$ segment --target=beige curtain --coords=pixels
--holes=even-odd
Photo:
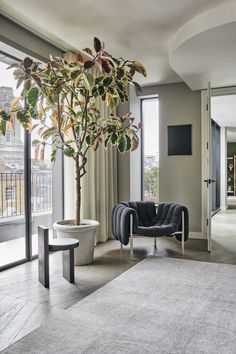
[[[111,235],[111,211],[113,206],[117,201],[117,154],[114,149],[110,148],[106,151],[101,145],[96,152],[90,151],[88,155],[87,172],[82,181],[82,217],[99,221],[100,225],[97,236],[97,242],[105,242]]]
[[[82,181],[82,217],[92,219],[99,221],[100,225],[97,236],[97,242],[105,242],[108,238],[112,237],[111,228],[111,211],[113,206],[117,201],[117,153],[116,149],[109,147],[106,151],[103,146],[100,146],[96,152],[90,150],[88,156],[87,169],[86,167],[87,172]],[[97,99],[97,106],[104,117],[108,115],[109,113],[105,103],[101,99]],[[96,75],[100,74],[97,68],[92,71]]]
[[[93,219],[98,221],[100,225],[97,235],[97,242],[105,242],[108,238],[112,237],[111,228],[111,213],[113,205],[117,202],[117,152],[114,148],[110,147],[106,150],[101,145],[96,152],[90,150],[88,154],[88,159],[86,167],[87,172],[82,179],[82,218]],[[104,102],[99,99],[97,101],[97,106],[103,116],[107,116],[109,112]],[[77,59],[73,53],[65,53],[64,57],[69,63]],[[91,70],[95,76],[99,75],[98,67]],[[74,190],[74,186],[70,187]]]

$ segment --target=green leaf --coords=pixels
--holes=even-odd
[[[125,96],[122,91],[119,90],[117,91],[119,96],[121,100],[121,102],[123,102],[125,97]]]
[[[141,74],[145,77],[147,76],[147,72],[145,68],[142,63],[141,63],[137,61],[133,61],[132,63],[133,63],[135,70]]]
[[[95,140],[94,136],[90,135],[87,135],[86,138],[86,142],[89,146],[93,145]]]
[[[111,141],[112,145],[115,145],[117,141],[118,137],[114,132],[111,136]]]
[[[100,84],[101,82],[101,80],[102,82],[104,77],[102,76],[99,77],[95,79],[95,84]]]
[[[115,98],[111,96],[110,95],[109,107],[111,112],[117,107],[119,103],[119,99]]]
[[[87,72],[88,73],[84,73],[83,75],[85,83],[88,89],[91,90],[93,87],[95,82],[94,78],[92,74]]]
[[[55,128],[53,127],[49,127],[51,128],[46,129],[41,136],[42,136],[43,139],[46,140],[50,137],[56,132],[57,132]]]
[[[14,71],[13,74],[13,75],[15,79],[16,80],[22,77],[24,78],[24,73],[20,70],[18,69]]]
[[[37,87],[33,87],[28,91],[27,96],[27,101],[30,106],[34,106],[36,105],[39,93],[39,91]]]
[[[74,80],[81,74],[81,71],[79,70],[74,70],[76,71],[72,71],[71,74],[71,79]]]
[[[52,149],[51,156],[50,155],[51,162],[55,162],[56,158],[57,149]]]
[[[27,79],[24,84],[24,90],[29,91],[29,90],[31,87],[31,80],[29,79]]]
[[[32,141],[32,145],[35,146],[41,143],[41,141],[37,139],[35,139]]]
[[[124,90],[124,86],[121,81],[116,80],[116,84],[119,90],[122,91]]]
[[[103,85],[107,87],[111,84],[113,80],[112,77],[108,76],[106,76],[103,81]]]
[[[6,121],[2,119],[0,122],[0,130],[1,134],[5,136],[6,130]]]
[[[4,121],[9,121],[11,118],[11,116],[4,111],[0,111],[0,118],[1,116]]]
[[[38,119],[38,114],[37,109],[36,109],[33,107],[32,106],[29,110],[29,112],[32,118],[34,119]]]
[[[132,142],[130,137],[127,135],[126,134],[127,146],[126,151],[130,151],[132,146]]]
[[[98,92],[97,93],[97,88],[95,85],[92,90],[92,95],[97,96]]]
[[[98,92],[100,96],[103,96],[105,91],[103,86],[101,84],[98,88]]]
[[[29,119],[29,117],[27,111],[18,111],[16,114],[17,119],[22,123],[28,123]]]
[[[127,140],[125,135],[122,135],[119,140],[118,147],[119,152],[123,154],[127,151]]]
[[[64,151],[64,155],[68,157],[73,157],[73,156],[75,152],[75,150],[70,146],[69,146],[65,148]]]

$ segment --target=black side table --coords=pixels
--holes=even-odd
[[[77,248],[79,245],[79,241],[75,239],[71,238],[62,238],[54,239],[49,242],[49,229],[43,226],[38,226],[38,278],[41,283],[45,288],[49,288],[49,252],[63,251],[63,277],[71,283],[74,283],[74,248]]]

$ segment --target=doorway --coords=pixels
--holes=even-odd
[[[224,247],[236,252],[236,94],[231,94],[229,95],[223,95],[213,96],[211,99],[211,106],[212,128],[211,132],[212,142],[212,179],[215,181],[212,185],[212,240]]]

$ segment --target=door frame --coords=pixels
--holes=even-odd
[[[202,232],[204,236],[208,241],[208,251],[211,251],[211,231],[208,236],[208,226],[207,221],[209,213],[208,206],[208,188],[206,188],[206,183],[203,181],[206,179],[211,178],[210,173],[210,166],[208,158],[207,159],[209,153],[208,148],[208,143],[210,146],[209,136],[208,111],[207,109],[208,99],[207,95],[208,91],[207,89],[201,91],[201,151],[202,173],[201,172],[202,179],[201,185],[202,191],[201,196],[202,194]],[[211,88],[211,97],[216,96],[231,95],[236,94],[236,85],[231,87],[219,88]]]

